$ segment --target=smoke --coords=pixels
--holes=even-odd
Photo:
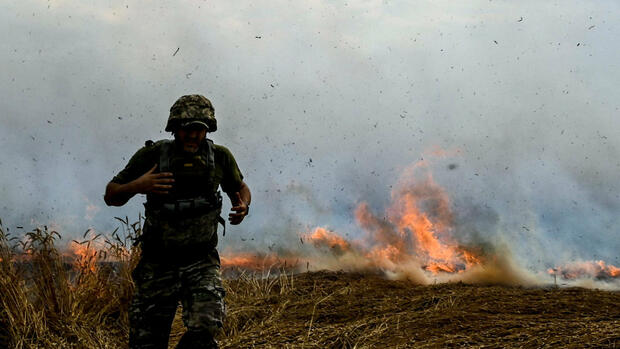
[[[2,120],[1,142],[0,217],[11,228],[54,221],[69,240],[91,225],[104,232],[115,229],[114,216],[137,218],[145,198],[138,196],[123,208],[106,208],[102,199],[104,187],[146,140],[170,137],[162,132],[170,105],[182,94],[201,93],[213,100],[220,128],[211,138],[232,150],[253,193],[252,213],[240,227],[228,227],[222,250],[266,252],[298,248],[300,234],[321,225],[354,241],[368,232],[355,221],[355,210],[362,201],[378,218],[373,229],[381,229],[381,217],[390,204],[399,177],[408,166],[424,158],[437,186],[444,189],[447,200],[426,202],[424,209],[433,217],[450,207],[453,237],[460,246],[507,247],[514,263],[530,270],[544,270],[577,260],[601,260],[620,265],[618,232],[620,134],[615,121],[618,111],[617,69],[619,37],[618,5],[614,2],[569,2],[559,3],[484,1],[462,4],[446,1],[403,3],[372,1],[346,3],[277,1],[269,5],[198,2],[152,3],[147,1],[94,3],[29,0],[9,3],[1,14],[0,27],[5,34],[0,61],[4,83],[0,84]],[[433,188],[415,187],[417,196]]]

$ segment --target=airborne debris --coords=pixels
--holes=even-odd
[[[174,52],[172,56],[175,56],[179,51],[180,47],[178,47],[175,52]]]
[[[523,17],[519,17],[521,18],[517,21],[519,22],[522,22],[523,21]]]
[[[261,36],[255,36],[256,39],[260,39],[263,37]]]
[[[596,27],[594,26],[596,25],[590,25],[592,26],[588,27],[588,30],[590,30]]]

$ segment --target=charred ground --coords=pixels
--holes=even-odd
[[[531,288],[457,283],[422,286],[406,281],[390,281],[378,275],[336,272],[311,272],[289,276],[280,276],[270,281],[247,277],[227,281],[229,313],[225,331],[220,340],[223,348],[263,347],[354,348],[400,348],[407,347],[432,348],[462,346],[469,347],[559,347],[563,348],[604,347],[620,347],[620,292],[615,292],[577,288]],[[176,318],[171,344],[171,349],[183,331],[180,318]]]

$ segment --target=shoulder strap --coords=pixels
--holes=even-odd
[[[206,146],[205,148],[207,160],[207,164],[210,172],[213,173],[214,167],[215,169],[214,152],[214,144],[212,140],[210,139],[206,139]],[[226,228],[226,222],[224,218],[218,215],[217,219],[218,223],[222,225],[223,229],[223,236],[225,236]],[[219,191],[217,192],[220,202],[220,208],[221,206],[221,195]]]
[[[172,154],[173,146],[173,141],[169,140],[166,140],[161,142],[160,148],[159,171],[160,172],[169,172],[170,170],[170,159]]]
[[[209,170],[213,170],[215,166],[214,155],[214,144],[212,140],[208,139],[206,139],[206,143],[205,152],[206,150],[207,163]]]

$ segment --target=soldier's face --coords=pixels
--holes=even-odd
[[[194,153],[198,150],[201,143],[206,137],[207,130],[203,127],[190,126],[183,128],[179,128],[175,134],[175,138],[182,144],[184,151]]]

